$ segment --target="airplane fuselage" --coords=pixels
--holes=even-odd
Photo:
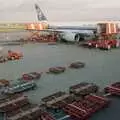
[[[63,34],[62,35],[63,39],[65,39],[67,41],[75,41],[75,38],[76,34],[83,33],[90,35],[93,35],[93,33],[96,29],[97,30],[98,27],[97,24],[102,23],[117,23],[119,28],[120,28],[120,21],[83,21],[83,22],[81,21],[79,22],[49,22],[49,28],[52,29],[59,31],[63,31],[65,33]],[[86,39],[92,38],[90,37]]]

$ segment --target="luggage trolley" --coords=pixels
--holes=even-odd
[[[54,31],[52,30],[48,30],[47,27],[48,29],[48,24],[44,23],[28,23],[30,24],[26,24],[26,31],[27,29],[30,33],[30,34],[27,39],[28,41],[43,42],[56,42],[56,35]],[[48,32],[48,34],[44,35],[45,34],[40,34],[43,32]]]
[[[120,42],[116,39],[118,32],[118,24],[113,22],[106,22],[102,23],[98,23],[97,26],[97,31],[95,31],[95,36],[98,36],[94,38],[96,39],[88,41],[88,46],[97,48],[106,49],[108,50],[112,48],[116,48],[120,46]]]
[[[98,44],[97,42],[96,47],[104,49],[108,49],[108,50],[112,48],[116,48],[120,46],[120,43],[117,39],[116,41],[116,37],[118,33],[118,24],[116,23],[110,22],[106,22],[108,23],[99,23],[97,24],[98,28],[97,26],[97,32],[99,37]]]

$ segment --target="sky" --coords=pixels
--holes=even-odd
[[[95,20],[107,20],[111,19],[116,20],[120,20],[119,12],[120,10],[120,1],[118,0],[0,0],[1,7],[0,8],[0,21],[27,21],[37,21],[36,13],[34,8],[34,4],[37,3],[38,3],[40,7],[50,22],[51,21],[69,21],[67,22],[74,21],[81,21],[88,20],[86,21]]]

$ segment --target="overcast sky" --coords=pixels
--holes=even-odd
[[[35,21],[37,20],[36,15],[34,8],[34,3],[36,3],[37,2],[41,8],[48,19],[50,21],[71,21],[96,20],[102,20],[109,19],[120,20],[119,12],[120,10],[120,0],[0,0],[1,7],[0,8],[0,21]]]

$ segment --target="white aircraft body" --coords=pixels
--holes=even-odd
[[[77,36],[77,40],[79,40],[81,36],[81,34],[87,34],[88,40],[89,38],[89,36],[93,34],[95,30],[99,29],[97,27],[98,22],[99,23],[109,23],[107,22],[114,23],[119,23],[120,26],[120,21],[85,21],[81,22],[83,21],[77,22],[55,22],[49,21],[45,15],[43,13],[38,4],[35,4],[35,8],[37,13],[37,17],[40,22],[43,22],[48,24],[48,30],[58,31],[62,32],[62,35],[63,39],[67,40],[68,41],[74,41],[76,40],[75,36],[76,38],[76,34]]]
[[[98,29],[97,26],[98,23],[106,23],[110,22],[115,23],[119,23],[120,26],[120,21],[82,21],[66,22],[57,22],[49,21],[40,8],[38,4],[34,4],[34,6],[35,8],[38,21],[37,23],[43,24],[42,23],[48,26],[47,30],[58,31],[59,31],[63,39],[65,39],[67,41],[74,41],[76,40],[76,36],[77,36],[77,40],[78,40],[82,37],[80,36],[84,34],[87,37],[84,39],[89,39],[90,35],[92,35],[94,31]],[[20,27],[20,28],[16,27],[16,24],[14,28],[13,26],[12,29],[17,29],[15,28],[22,30],[25,28],[21,28],[21,27],[23,24],[27,24],[25,23],[21,23]],[[7,28],[11,28],[10,25],[12,24],[8,24]],[[19,22],[18,25],[19,27]],[[6,39],[8,39],[7,37]],[[3,26],[4,28],[4,25]]]

